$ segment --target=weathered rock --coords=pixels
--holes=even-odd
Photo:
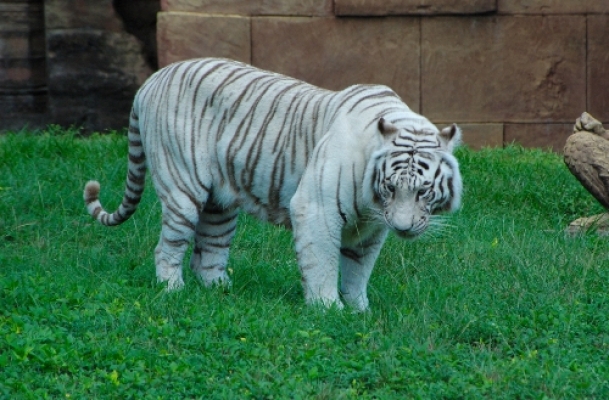
[[[83,28],[98,29],[111,32],[119,32],[123,31],[123,26],[121,21],[114,9],[112,0],[45,0],[45,19],[46,29],[50,30],[61,29],[74,29]]]
[[[157,14],[160,10],[160,4],[158,0],[114,0],[114,6],[117,13],[123,21],[124,29],[129,33],[135,36],[142,43],[144,52],[145,52],[148,64],[155,70],[158,68],[158,61],[156,39],[156,30]]]
[[[600,236],[609,236],[609,213],[603,213],[588,217],[582,217],[575,220],[569,224],[565,231],[568,235],[574,236],[590,232],[594,232]]]
[[[138,88],[152,72],[143,55],[141,45],[131,34],[88,29],[50,31],[47,36],[49,69],[49,86],[51,110],[54,123],[81,126],[88,130],[120,129],[127,126],[132,99]]]
[[[45,5],[45,22],[47,30],[68,29],[79,29],[84,28],[101,30],[111,32],[128,32],[138,38],[142,43],[148,62],[152,68],[157,68],[156,29],[156,14],[160,9],[159,0],[99,0],[95,1],[79,0],[46,0]]]
[[[51,123],[79,126],[89,131],[126,128],[133,97],[138,88],[156,67],[155,28],[156,11],[160,8],[159,4],[150,0],[101,0],[93,2],[84,0],[50,0],[45,2],[47,37],[47,58],[49,82]],[[136,18],[147,25],[134,27],[131,23]],[[134,29],[125,29],[128,24]]]
[[[332,15],[332,0],[267,0],[263,1],[241,0],[161,0],[161,6],[164,11],[183,11],[196,12],[210,14],[257,16],[266,15],[299,16],[328,16]]]
[[[604,207],[609,209],[609,131],[606,131],[600,122],[585,112],[578,118],[574,127],[574,134],[569,137],[564,148],[564,161],[571,172],[580,182]],[[609,214],[605,213],[589,217],[580,218],[574,221],[567,227],[566,232],[573,235],[590,231],[595,231],[601,235],[609,235]]]
[[[126,126],[134,93],[156,66],[155,29],[156,10],[161,9],[158,0],[46,0],[9,0],[0,2],[0,50],[0,82],[7,73],[12,86],[9,93],[6,85],[0,83],[0,110],[3,114],[0,120],[0,130],[19,129],[24,126],[41,127],[51,124],[83,126],[88,131],[95,130],[118,129]],[[14,27],[39,17],[40,21],[25,30],[8,32]],[[142,22],[141,26],[132,21]]]
[[[588,113],[586,111],[577,119],[573,128],[573,132],[576,133],[582,131],[590,132],[606,140],[609,140],[609,131],[605,130],[601,122],[597,120]]]
[[[415,112],[419,110],[420,90],[419,92],[420,22],[417,18],[377,18],[359,19],[259,17],[252,19],[252,63],[258,67],[288,75],[328,89],[339,90],[356,83],[385,84],[394,89]]]
[[[24,119],[31,119],[33,116],[46,113],[48,96],[46,66],[46,50],[43,12],[44,8],[42,0],[23,0],[25,1],[4,2],[0,3],[0,59],[0,110],[1,122],[0,129],[15,128],[12,123],[14,119],[18,119],[22,114]]]
[[[426,18],[422,19],[422,110],[431,120],[450,121],[519,122],[569,122],[585,105],[585,95],[586,21],[584,16],[539,16],[517,17],[506,16],[502,17],[472,17],[466,18],[448,17]]]
[[[251,59],[250,18],[246,17],[209,15],[179,12],[161,12],[158,16],[157,32],[159,55],[159,66],[162,67],[174,62],[191,58],[206,57],[222,57],[250,63]]]
[[[335,0],[335,14],[340,16],[403,15],[423,15],[446,14],[475,14],[492,12],[497,10],[496,0]]]

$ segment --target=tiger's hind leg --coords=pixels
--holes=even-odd
[[[182,272],[182,264],[185,253],[192,239],[199,216],[198,207],[190,201],[184,200],[182,201],[172,200],[170,196],[162,200],[162,228],[160,238],[155,250],[156,277],[159,282],[166,282],[169,291],[181,288],[184,284]]]
[[[199,221],[196,227],[194,247],[190,263],[190,268],[205,286],[211,286],[215,284],[226,285],[230,285],[230,279],[227,273],[226,268],[228,261],[230,243],[235,233],[236,229],[238,212],[238,208],[231,208],[225,209],[217,205],[210,201],[199,215]]]

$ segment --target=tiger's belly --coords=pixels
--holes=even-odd
[[[240,207],[247,213],[256,217],[261,220],[270,222],[276,225],[282,226],[290,230],[292,227],[290,216],[290,212],[288,208],[278,208],[272,209],[267,206],[246,202]]]
[[[289,201],[292,198],[282,200],[278,195],[279,201],[269,201],[269,197],[278,197],[276,196],[263,197],[254,192],[254,193],[243,188],[236,189],[227,184],[221,187],[217,187],[214,191],[214,201],[226,208],[239,208],[260,220],[291,229],[292,227],[290,216]]]

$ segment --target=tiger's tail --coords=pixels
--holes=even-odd
[[[113,226],[121,224],[130,218],[135,212],[140,201],[145,187],[146,163],[146,158],[142,144],[139,126],[138,116],[134,110],[132,110],[129,126],[128,135],[129,146],[128,171],[126,179],[126,185],[122,202],[118,209],[112,213],[108,213],[103,207],[99,199],[100,186],[99,182],[93,180],[86,183],[84,191],[84,198],[85,204],[90,215],[94,217],[97,221],[106,226]]]

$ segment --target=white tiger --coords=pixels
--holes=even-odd
[[[294,79],[225,59],[199,59],[172,64],[160,70],[148,79],[135,96],[129,127],[129,157],[125,191],[122,203],[114,213],[106,213],[99,200],[100,183],[92,180],[85,185],[84,197],[88,212],[106,226],[121,224],[134,213],[144,190],[145,173],[148,167],[162,206],[162,231],[155,253],[156,276],[170,290],[183,286],[182,261],[190,241],[195,237],[190,267],[205,285],[230,283],[226,269],[230,242],[235,232],[238,210],[242,209],[262,219],[293,229],[298,262],[307,303],[342,306],[341,298],[360,311],[368,308],[367,285],[372,269],[389,230],[404,238],[413,238],[423,233],[437,212],[456,210],[461,204],[462,182],[458,164],[452,152],[462,136],[456,124],[440,131],[424,117],[410,110],[390,88],[377,85],[356,85],[337,92],[325,90]]]

